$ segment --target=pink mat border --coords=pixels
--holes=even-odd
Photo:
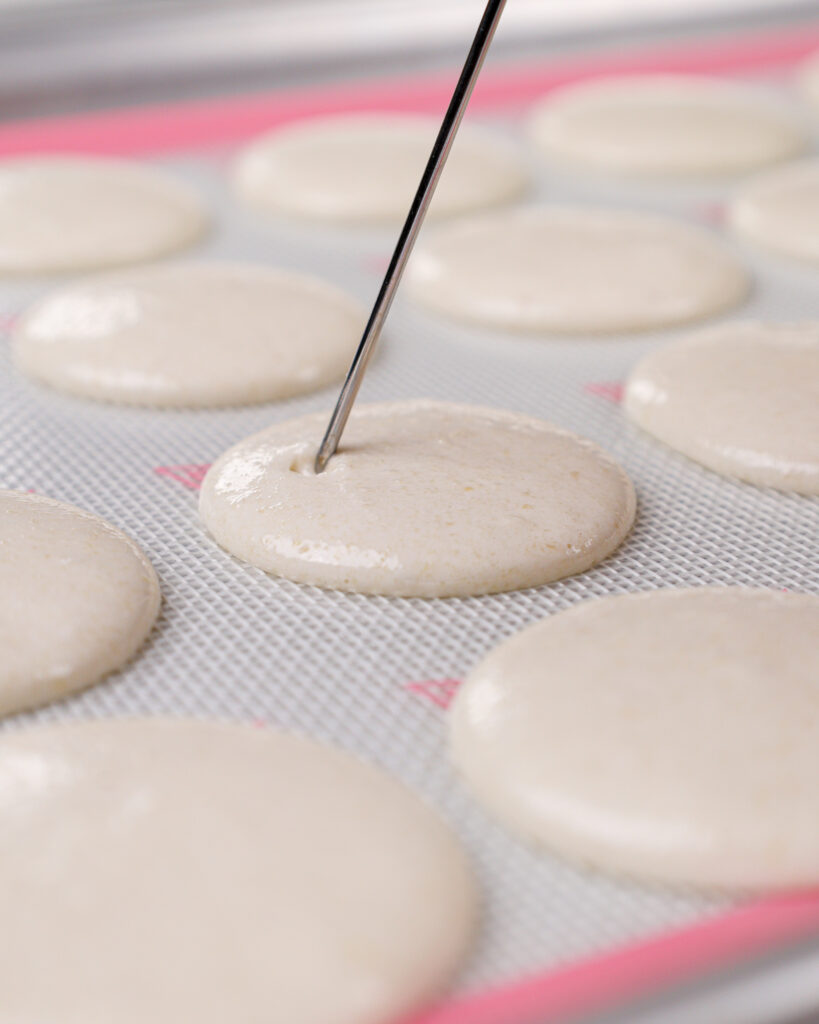
[[[434,1006],[405,1024],[540,1024],[590,1012],[678,984],[819,931],[819,889],[754,902],[711,918],[514,982]],[[240,142],[262,131],[296,119],[351,110],[441,112],[453,84],[451,75],[435,75],[354,85],[302,89],[10,123],[0,127],[0,156],[19,156],[38,153],[77,152],[116,156],[160,155]],[[727,74],[786,69],[819,50],[819,21],[794,29],[747,34],[598,56],[570,57],[503,70],[487,69],[472,101],[473,109],[485,111],[520,106],[564,84],[605,74],[666,72]]]
[[[641,998],[743,961],[819,932],[819,889],[755,902],[707,920],[545,972],[502,986],[434,1007],[405,1024],[544,1024],[611,1008],[632,999]]]
[[[288,121],[344,111],[371,111],[442,112],[453,86],[453,75],[445,74],[291,90],[17,122],[0,127],[0,155],[9,156],[36,153],[79,152],[120,156],[156,155],[238,142]],[[728,74],[790,67],[819,49],[819,19],[800,28],[659,46],[649,51],[632,49],[612,54],[566,57],[508,68],[489,67],[479,83],[472,100],[472,109],[485,111],[524,104],[564,84],[605,74],[666,72]]]

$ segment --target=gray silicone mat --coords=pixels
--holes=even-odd
[[[163,615],[148,647],[127,667],[87,693],[3,724],[12,729],[40,721],[133,714],[214,716],[262,722],[304,732],[360,753],[397,775],[439,807],[472,854],[485,896],[485,917],[477,948],[459,984],[464,989],[499,982],[712,913],[724,905],[720,900],[611,880],[530,850],[493,824],[460,785],[447,764],[444,710],[410,683],[461,677],[496,642],[536,619],[594,596],[668,586],[714,583],[757,585],[819,593],[819,501],[741,485],[701,469],[631,428],[604,386],[622,380],[635,360],[675,332],[608,339],[537,339],[456,326],[421,312],[403,296],[396,303],[380,353],[367,378],[361,401],[425,396],[504,407],[543,417],[595,440],[619,458],[634,479],[640,500],[636,529],[620,551],[590,573],[541,589],[473,599],[422,601],[342,595],[275,580],[232,559],[204,535],[196,516],[196,492],[178,480],[196,471],[157,467],[202,466],[235,441],[273,422],[332,406],[333,391],[277,405],[213,411],[161,412],[112,407],[63,397],[28,383],[10,366],[5,338],[0,345],[0,485],[35,490],[100,513],[138,539],[162,577]],[[226,185],[227,150],[215,149],[160,161],[203,195],[215,213],[216,230],[192,258],[241,258],[317,272],[371,303],[392,234],[331,231],[265,221],[239,208]],[[565,178],[541,169],[535,201],[567,199],[648,208],[710,223],[729,188],[614,186]],[[737,316],[780,319],[819,318],[817,273],[734,246],[757,280],[753,295]],[[49,284],[0,284],[0,313],[8,319]],[[537,169],[537,156],[528,150],[518,113],[488,121],[516,141]],[[772,82],[789,103],[787,81]]]

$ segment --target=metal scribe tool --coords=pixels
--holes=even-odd
[[[320,474],[336,451],[363,379],[370,357],[378,339],[448,156],[507,0],[490,0],[487,4],[422,177],[397,243],[358,348],[355,354],[315,460],[315,472]]]

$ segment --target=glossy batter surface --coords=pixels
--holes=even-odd
[[[604,172],[638,176],[689,177],[734,174],[798,155],[806,149],[806,136],[797,122],[773,104],[766,94],[734,83],[692,76],[646,75],[599,79],[564,88],[539,105],[531,118],[531,134],[548,156]]]
[[[653,329],[708,317],[740,303],[749,291],[749,278],[732,254],[706,232],[673,220],[650,215],[601,208],[543,207],[516,210],[466,219],[430,234],[415,254],[408,270],[408,286],[418,302],[447,316],[489,327],[544,333],[606,333]]]
[[[729,220],[736,232],[763,247],[792,258],[819,263],[819,158],[790,164],[757,177],[737,191],[729,207]]]
[[[476,925],[476,893],[467,861],[448,829],[418,798],[381,772],[345,754],[309,741],[247,726],[154,719],[73,724],[8,734],[0,743],[0,910],[0,982],[3,1016],[16,1024],[165,1024],[275,1021],[290,1024],[389,1024],[444,986],[465,956]]]
[[[215,462],[203,482],[200,500],[201,519],[217,542],[236,556],[267,571],[297,581],[346,591],[419,597],[460,596],[510,590],[543,584],[588,569],[616,549],[629,531],[636,511],[633,486],[620,466],[597,446],[540,420],[502,411],[430,401],[409,401],[357,407],[352,414],[339,451],[322,474],[315,476],[312,463],[327,421],[326,413],[280,423],[236,445]]]
[[[819,771],[819,597],[741,588],[696,588],[594,599],[538,623],[496,647],[470,674],[455,698],[450,717],[451,755],[479,800],[524,838],[591,865],[648,879],[710,887],[767,888],[814,885],[819,881],[819,818],[816,814],[815,780]]]
[[[0,162],[0,274],[42,274],[99,269],[153,259],[193,244],[206,230],[209,218],[199,199],[181,184],[149,168],[134,164],[90,157],[38,157]]]
[[[0,715],[43,704],[89,686],[126,662],[141,646],[159,613],[160,593],[156,574],[143,552],[132,540],[99,517],[58,501],[16,491],[0,491]]]
[[[236,189],[246,201],[265,211],[331,223],[401,222],[407,215],[440,126],[434,118],[379,114],[351,114],[305,121],[279,129],[253,143],[239,157],[235,171]],[[431,204],[429,217],[448,216],[512,201],[522,195],[529,186],[529,173],[515,151],[502,139],[472,125],[465,125],[459,132]]]
[[[14,333],[14,356],[19,367],[35,378],[58,389],[91,398],[128,403],[167,406],[207,406],[250,403],[281,399],[317,389],[344,376],[361,335],[367,315],[362,307],[339,289],[313,277],[258,266],[207,262],[147,268],[100,277],[69,286],[46,297],[19,320]]]
[[[772,324],[754,322],[735,322],[704,330],[680,339],[645,356],[633,370],[626,387],[625,408],[631,418],[650,433],[687,456],[716,471],[754,484],[807,494],[819,494],[819,322]]]

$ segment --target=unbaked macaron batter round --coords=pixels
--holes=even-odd
[[[808,100],[819,109],[819,53],[814,53],[811,57],[804,61],[798,73],[797,77],[803,93]]]
[[[447,827],[421,800],[383,773],[353,757],[309,741],[247,726],[158,719],[102,721],[29,730],[6,736],[0,744],[0,898],[0,984],[4,1019],[19,1024],[162,1024],[278,1021],[290,1024],[387,1024],[436,994],[448,982],[468,950],[476,925],[476,892],[467,861]]]
[[[432,118],[395,114],[348,114],[304,121],[278,129],[252,143],[238,158],[233,179],[239,194],[251,205],[268,212],[332,223],[362,224],[401,221],[406,217],[440,125]],[[505,140],[472,125],[465,125],[459,132],[429,210],[429,217],[448,216],[512,201],[527,191],[530,175],[521,160]]]
[[[315,475],[312,464],[327,421],[324,413],[281,423],[243,441],[219,457],[203,480],[199,512],[207,529],[221,546],[245,561],[291,580],[346,591],[416,597],[466,596],[535,586],[586,570],[615,550],[629,531],[635,515],[635,492],[622,467],[595,445],[543,421],[504,411],[431,401],[409,401],[362,406],[353,411],[339,450],[322,474]]]
[[[819,770],[819,597],[764,590],[710,587],[659,591],[591,600],[536,624],[502,643],[474,668],[456,695],[449,717],[452,757],[481,802],[522,836],[591,865],[648,879],[710,887],[771,889],[819,883],[819,817],[816,813],[815,783]]]
[[[660,216],[610,209],[548,206],[475,216],[438,229],[417,250],[408,269],[409,288],[419,303],[447,316],[488,327],[547,333],[609,333],[653,329],[705,318],[737,305],[748,295],[749,277],[731,253],[704,230]]]
[[[624,403],[628,416],[655,437],[710,469],[758,485],[807,494],[819,494],[819,322],[787,323],[733,322],[695,332],[641,358],[628,379]]]
[[[774,169],[756,177],[737,190],[729,206],[729,221],[734,230],[740,235],[762,247],[792,258],[815,263],[819,263],[819,158],[798,162]]]
[[[681,75],[644,75],[597,79],[562,88],[537,106],[530,121],[533,139],[548,155],[567,162],[603,172],[644,177],[689,177],[734,174],[798,155],[806,149],[806,136],[800,125],[760,91],[723,80]]]
[[[207,229],[209,218],[200,200],[183,185],[147,166],[99,158],[62,156],[13,159],[0,163],[0,274],[42,274],[92,270],[154,259],[193,244]]]
[[[16,491],[0,491],[0,715],[40,705],[87,687],[125,663],[144,642],[159,612],[160,592],[156,574],[142,550],[131,539],[102,519],[75,507],[40,496]]]
[[[159,406],[213,406],[279,400],[317,389],[344,376],[363,330],[367,313],[358,303],[335,286],[309,276],[259,266],[208,262],[142,268],[89,279],[48,295],[19,319],[13,334],[14,360],[25,373],[55,388],[93,399]]]

